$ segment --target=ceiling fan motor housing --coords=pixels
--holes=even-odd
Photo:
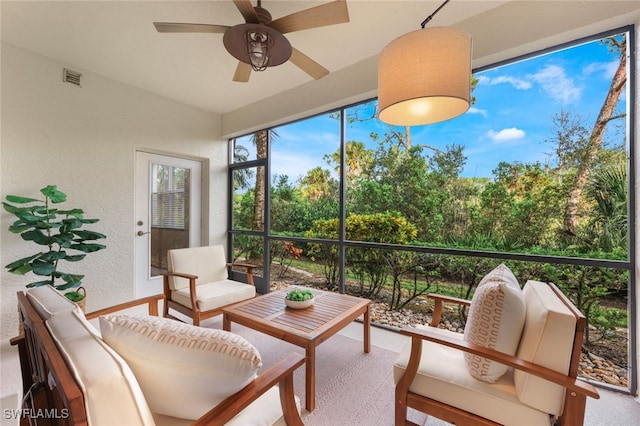
[[[282,34],[275,30],[262,24],[239,24],[228,29],[223,36],[223,43],[228,52],[237,59],[248,64],[252,64],[247,48],[246,35],[253,32],[265,35],[269,40],[269,49],[267,67],[280,65],[288,61],[292,53],[292,48],[290,43]]]

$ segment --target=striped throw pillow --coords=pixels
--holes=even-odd
[[[524,324],[526,310],[523,295],[517,280],[509,268],[501,264],[484,277],[479,284],[473,296],[464,332],[465,341],[512,355],[516,354]],[[465,353],[464,357],[470,375],[485,382],[494,383],[508,370],[507,366],[477,355]]]

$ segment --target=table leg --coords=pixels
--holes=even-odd
[[[223,313],[223,330],[228,331],[232,330],[231,329],[231,322],[227,314],[225,313]]]
[[[370,305],[367,303],[364,314],[363,328],[364,338],[363,337],[364,343],[364,352],[369,354],[371,347],[371,337],[370,339],[371,331]]]
[[[307,411],[312,412],[315,407],[315,347],[312,342],[306,345],[305,351],[306,353],[305,370],[305,374],[306,378],[305,382],[305,388],[306,402],[305,407]]]

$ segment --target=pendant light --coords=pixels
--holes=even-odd
[[[407,126],[430,124],[450,119],[459,116],[468,110],[470,105],[471,58],[472,43],[471,38],[466,32],[452,28],[442,27],[424,28],[431,18],[450,0],[446,0],[435,12],[422,22],[420,29],[404,35],[388,44],[383,50],[379,59],[378,78],[378,94],[379,120],[392,125]]]

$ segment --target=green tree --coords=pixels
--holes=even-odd
[[[550,244],[554,239],[558,225],[555,219],[560,208],[560,201],[561,188],[555,181],[552,174],[539,164],[510,164],[501,162],[493,172],[495,181],[487,183],[480,196],[480,208],[476,223],[475,235],[489,235],[496,241],[514,241],[519,246],[529,247],[539,245]]]
[[[627,78],[626,71],[627,58],[626,39],[623,35],[621,40],[610,38],[606,41],[610,47],[619,53],[619,63],[600,111],[589,136],[588,141],[583,153],[582,160],[578,166],[573,184],[570,187],[564,210],[564,223],[566,232],[570,235],[576,235],[578,224],[578,212],[583,191],[594,166],[606,127],[609,122],[625,115],[614,116],[614,110],[625,87]]]

